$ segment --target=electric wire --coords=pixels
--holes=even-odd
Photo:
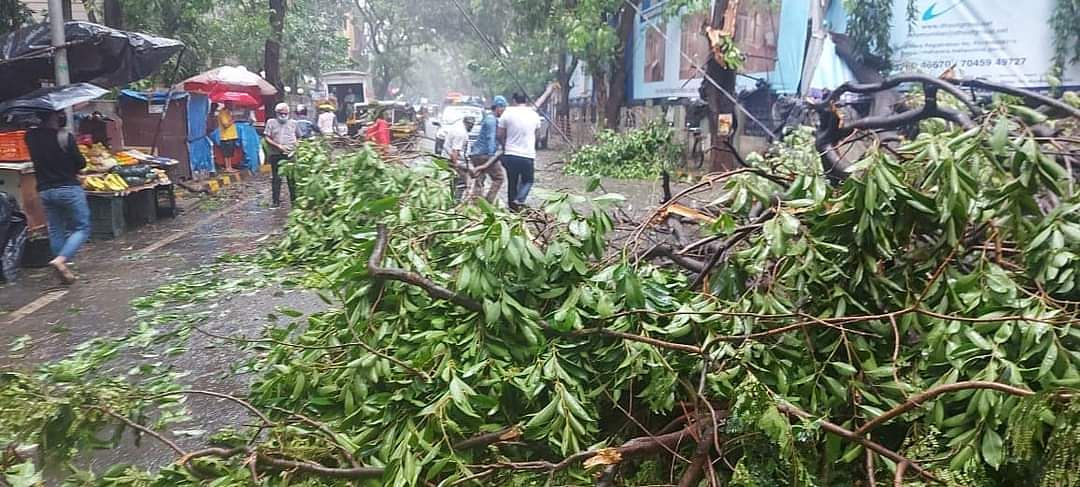
[[[498,51],[488,38],[484,34],[458,0],[451,0],[470,26],[476,33],[492,53],[495,58],[503,68],[511,77],[521,92],[531,103],[532,101],[528,94],[527,90],[514,71],[510,69],[506,62],[503,60]],[[579,148],[568,136],[559,125],[548,116],[545,110],[540,110],[537,106],[539,113],[557,132],[573,151]],[[569,89],[569,87],[560,87],[560,89]]]

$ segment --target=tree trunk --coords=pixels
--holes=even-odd
[[[605,118],[608,96],[608,91],[609,85],[607,81],[607,74],[602,71],[593,74],[594,98],[595,102],[593,108],[593,112],[595,120],[595,126],[607,126]]]
[[[269,16],[270,32],[265,45],[264,58],[264,65],[265,79],[279,90],[275,97],[267,98],[266,111],[269,118],[274,112],[274,105],[284,99],[284,94],[280,71],[281,51],[281,43],[283,38],[284,22],[286,11],[286,0],[269,0]]]
[[[559,97],[557,107],[557,114],[555,122],[569,138],[571,133],[570,126],[570,83],[579,61],[575,58],[572,62],[568,63],[566,53],[560,53],[559,58],[557,77],[562,89],[559,92]]]
[[[606,100],[604,104],[604,115],[606,127],[612,130],[619,130],[620,111],[624,104],[627,93],[626,87],[628,76],[627,67],[633,52],[628,48],[630,38],[634,33],[634,23],[636,15],[636,10],[624,4],[620,10],[618,20],[617,33],[620,45],[616,53],[615,59],[610,70],[609,83]],[[641,0],[631,0],[635,6],[640,5]]]
[[[124,20],[122,4],[120,0],[103,0],[103,12],[104,22],[106,26],[122,30],[124,29]]]
[[[721,171],[735,168],[737,159],[728,144],[721,143],[721,137],[731,140],[735,133],[735,103],[709,80],[704,79],[700,89],[701,98],[708,104],[710,116],[709,123],[711,150],[709,160],[713,170]],[[736,72],[725,68],[715,56],[709,56],[705,69],[707,77],[714,81],[730,94],[735,93]],[[725,23],[725,13],[728,8],[729,0],[716,0],[710,24],[711,29],[720,29]],[[722,115],[729,115],[732,120],[730,135],[724,136],[719,135],[719,120]],[[703,34],[708,38],[708,32]]]

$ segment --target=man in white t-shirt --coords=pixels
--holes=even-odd
[[[529,103],[525,94],[517,93],[513,95],[514,106],[507,108],[500,117],[498,132],[500,141],[504,144],[504,154],[502,159],[507,175],[508,207],[515,211],[525,206],[530,191],[534,183],[536,150],[536,136],[541,124],[541,118],[537,110],[551,95],[558,86],[554,82],[535,103]]]
[[[470,116],[450,126],[447,132],[444,149],[450,157],[451,167],[458,173],[454,180],[453,193],[455,201],[460,201],[467,189],[469,167],[468,162],[468,149],[469,135],[475,124],[475,118]]]

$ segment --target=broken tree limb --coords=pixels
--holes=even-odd
[[[701,273],[704,269],[705,263],[693,258],[676,253],[671,247],[665,244],[658,244],[642,257],[647,260],[654,258],[663,257],[688,270],[695,273]]]
[[[564,470],[577,463],[582,462],[600,454],[617,455],[623,460],[659,452],[665,449],[674,449],[686,439],[691,438],[690,429],[697,426],[696,424],[678,431],[660,436],[633,438],[617,448],[589,450],[573,454],[556,463],[545,461],[513,462],[504,462],[487,465],[471,465],[470,468],[477,469],[491,469],[524,471],[555,472]]]
[[[771,209],[760,216],[752,225],[744,227],[738,230],[713,253],[709,260],[690,286],[691,289],[696,289],[702,286],[713,269],[733,247],[746,238],[750,236],[754,229],[759,228],[757,225],[761,224],[773,216],[774,212]]]
[[[385,224],[378,224],[377,233],[373,251],[367,265],[368,272],[374,279],[390,279],[410,284],[422,288],[432,297],[448,301],[471,311],[482,312],[483,308],[482,304],[473,299],[444,287],[425,277],[415,273],[399,269],[382,267],[382,263],[389,238],[389,234]]]
[[[887,411],[881,415],[867,422],[853,433],[860,436],[898,416],[917,408],[941,395],[953,392],[972,389],[989,389],[1017,396],[1028,396],[1036,394],[1032,391],[1000,383],[987,381],[965,381],[937,386],[910,397],[906,402]]]
[[[692,487],[697,486],[705,467],[710,463],[709,459],[716,433],[716,425],[714,421],[702,422],[709,426],[702,428],[701,435],[699,440],[690,465],[684,473],[678,485],[680,487]]]
[[[494,432],[478,435],[453,444],[452,448],[455,450],[466,450],[475,448],[486,447],[493,444],[506,441],[512,441],[518,439],[523,435],[521,431],[518,427],[515,426],[502,429]]]
[[[815,417],[809,413],[787,403],[781,403],[776,406],[781,412],[799,419],[815,420],[820,426],[825,431],[850,441],[857,443],[870,450],[898,464],[906,462],[910,468],[929,481],[941,483],[938,478],[915,462],[875,442],[869,440],[853,432],[834,423]]]
[[[970,80],[964,80],[954,81],[955,84],[966,87],[999,92],[1023,98],[1028,101],[1046,106],[1052,107],[1070,114],[1073,117],[1080,118],[1080,109],[1075,108],[1059,100],[1028,90],[1008,86],[981,80],[972,79]]]

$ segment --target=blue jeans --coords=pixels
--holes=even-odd
[[[86,242],[90,235],[91,223],[91,217],[86,195],[82,187],[78,186],[64,186],[45,190],[39,193],[47,218],[49,239],[52,252],[56,256],[63,256],[66,260],[71,260],[79,248]]]
[[[508,155],[504,155],[501,160],[506,171],[507,177],[508,206],[524,205],[534,183],[534,159]]]

